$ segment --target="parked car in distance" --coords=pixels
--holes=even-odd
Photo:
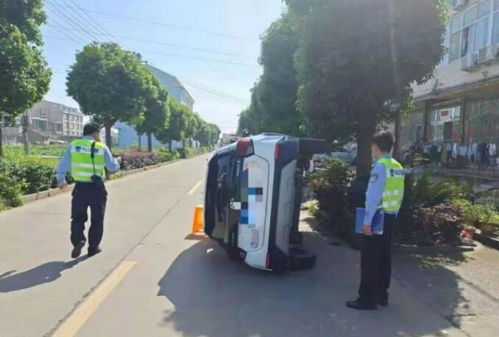
[[[355,165],[357,157],[357,148],[358,147],[354,146],[349,150],[345,148],[341,148],[334,152],[327,152],[322,154],[318,154],[314,155],[313,159],[316,161],[323,159],[331,158],[335,158],[339,159],[348,164]]]

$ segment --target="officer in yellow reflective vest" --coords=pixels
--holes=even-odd
[[[75,258],[81,256],[81,251],[87,242],[84,234],[85,224],[88,220],[87,209],[91,209],[91,222],[89,233],[88,257],[93,256],[101,252],[100,244],[103,234],[103,224],[107,198],[107,192],[104,185],[105,173],[105,167],[112,173],[120,169],[119,161],[114,158],[106,145],[101,142],[99,125],[91,123],[84,126],[84,138],[73,141],[67,148],[57,168],[57,180],[59,188],[64,191],[67,187],[66,176],[69,172],[75,181],[75,185],[72,196],[71,217],[71,241],[74,246],[70,257]]]
[[[376,162],[371,172],[370,179],[366,195],[366,202],[364,224],[362,229],[363,235],[361,262],[361,281],[358,300],[347,302],[347,306],[353,309],[364,310],[372,310],[380,306],[388,306],[388,293],[391,277],[391,243],[392,231],[403,200],[405,175],[402,165],[392,158],[391,153],[394,143],[393,136],[389,133],[384,133],[374,137],[372,148],[372,154]],[[373,234],[372,225],[376,212],[384,212],[384,226],[383,233],[379,235]]]

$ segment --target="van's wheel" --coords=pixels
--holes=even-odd
[[[300,232],[295,232],[297,233],[293,233],[290,239],[290,243],[293,245],[301,245],[303,242],[303,234]]]
[[[302,247],[293,247],[290,251],[289,262],[289,266],[290,270],[302,270],[311,269],[315,267],[316,263],[316,254],[311,252],[306,249]]]
[[[228,255],[230,260],[236,262],[242,262],[243,260],[240,254],[240,253],[239,249],[233,248],[228,248]]]

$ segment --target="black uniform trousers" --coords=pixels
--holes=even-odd
[[[359,290],[360,299],[365,302],[371,304],[376,304],[380,301],[384,300],[388,300],[388,290],[390,286],[392,265],[391,260],[391,251],[392,231],[396,221],[396,215],[385,214],[384,223],[384,230],[383,235],[363,236],[362,241],[361,264],[361,282]]]
[[[72,220],[71,225],[71,241],[74,246],[82,241],[87,242],[84,234],[85,224],[88,220],[88,216],[87,212],[89,207],[91,212],[91,223],[89,231],[89,250],[94,250],[98,248],[103,236],[103,224],[107,198],[107,192],[103,183],[80,183],[76,182],[73,192],[71,215]]]

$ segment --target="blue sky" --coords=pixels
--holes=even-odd
[[[45,0],[45,7],[48,19],[43,31],[45,44],[44,51],[47,61],[54,72],[50,90],[46,99],[77,107],[77,103],[65,95],[65,79],[68,66],[74,62],[75,53],[92,40],[108,41],[113,40],[121,44],[124,48],[140,52],[149,63],[176,76],[182,81],[196,101],[195,109],[206,120],[217,124],[225,131],[234,131],[237,126],[238,114],[249,104],[251,88],[262,72],[257,60],[260,53],[260,37],[274,20],[279,17],[283,7],[282,0],[96,0]]]

